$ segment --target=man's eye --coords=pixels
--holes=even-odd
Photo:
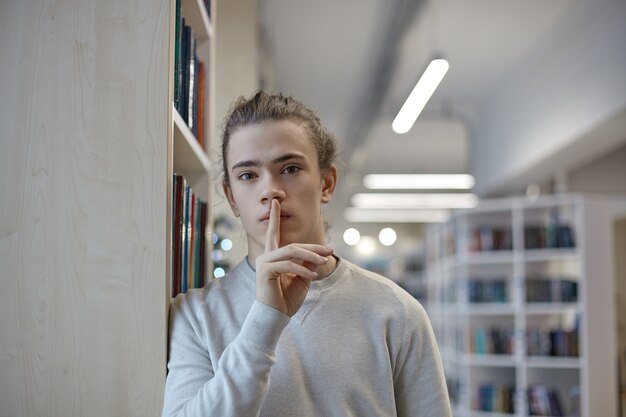
[[[294,174],[300,171],[300,168],[297,166],[295,166],[291,165],[293,166],[288,166],[284,168],[283,172],[289,174]]]
[[[243,172],[245,173],[241,173],[238,177],[240,180],[245,181],[251,180],[253,178],[253,174],[249,172]]]

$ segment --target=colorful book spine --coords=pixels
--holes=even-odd
[[[197,91],[198,89],[196,104],[196,138],[200,145],[204,148],[204,116],[205,94],[205,67],[203,63],[198,60],[197,72],[198,76]]]
[[[555,389],[549,388],[543,385],[534,385],[529,387],[527,391],[528,401],[528,407],[530,415],[539,416],[548,416],[559,417],[565,415],[563,405],[558,393]]]
[[[189,231],[188,248],[188,263],[187,284],[187,288],[193,288],[194,263],[195,251],[194,252],[195,240],[195,229],[194,227],[196,214],[195,212],[196,204],[195,200],[196,200],[195,194],[190,191],[190,214],[189,221],[187,226]]]
[[[191,191],[190,187],[185,187],[184,200],[183,198],[184,219],[183,234],[182,245],[183,249],[182,258],[181,290],[183,293],[187,291],[188,287],[188,278],[187,280],[188,272],[189,241],[190,233],[189,228],[190,212],[189,208],[190,202],[190,197]]]
[[[509,385],[498,385],[489,383],[487,384],[480,384],[477,388],[474,408],[480,411],[515,414],[515,402],[514,400],[515,388]]]
[[[174,174],[174,180],[173,184],[174,194],[173,199],[172,246],[172,285],[171,289],[172,297],[174,297],[181,292],[180,281],[181,283],[181,247],[183,232],[183,212],[182,208],[184,184],[184,179],[182,176]]]
[[[207,253],[206,234],[208,207],[206,203],[200,200],[191,188],[183,176],[174,174],[174,178],[172,210],[173,208],[172,233],[172,280],[171,287],[172,297],[185,292],[191,288],[203,287],[205,281],[205,269],[208,265],[206,257]]]

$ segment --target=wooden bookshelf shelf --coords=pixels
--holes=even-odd
[[[531,356],[526,358],[526,367],[531,368],[556,369],[579,369],[583,367],[583,363],[580,358],[574,357],[543,357]]]
[[[208,202],[210,193],[210,174],[211,172],[210,161],[207,154],[198,142],[176,109],[172,108],[174,127],[174,172],[187,178],[195,192],[203,201]]]
[[[458,314],[465,314],[475,316],[511,316],[515,314],[515,307],[510,303],[470,303],[460,305],[458,309]]]
[[[471,366],[492,367],[507,367],[514,368],[516,365],[516,361],[513,355],[500,354],[502,355],[494,354],[464,354],[462,357],[461,363],[465,365]]]
[[[529,249],[524,252],[524,261],[529,263],[532,262],[547,262],[561,260],[576,260],[579,256],[578,252],[576,248],[564,248],[560,249]]]
[[[212,22],[202,0],[182,0],[182,8],[184,12],[187,23],[189,25],[194,29],[196,40],[200,42],[213,38],[213,33],[214,31]]]

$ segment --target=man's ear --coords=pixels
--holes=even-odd
[[[335,165],[331,165],[326,171],[322,179],[322,196],[321,203],[328,203],[331,199],[333,195],[336,186],[338,173]]]
[[[222,184],[224,192],[227,198],[232,211],[235,216],[238,217],[240,216],[240,213],[236,203],[235,202],[230,185],[225,181]]]

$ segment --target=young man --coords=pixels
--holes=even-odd
[[[338,256],[326,244],[322,205],[331,201],[337,180],[335,141],[312,111],[290,97],[260,92],[249,99],[241,98],[229,114],[225,125],[222,148],[225,193],[235,215],[240,218],[248,240],[248,256],[221,280],[212,280],[204,288],[176,297],[171,308],[169,372],[166,385],[163,416],[421,416],[444,417],[451,415],[441,362],[429,320],[420,304],[390,280],[359,268]]]

